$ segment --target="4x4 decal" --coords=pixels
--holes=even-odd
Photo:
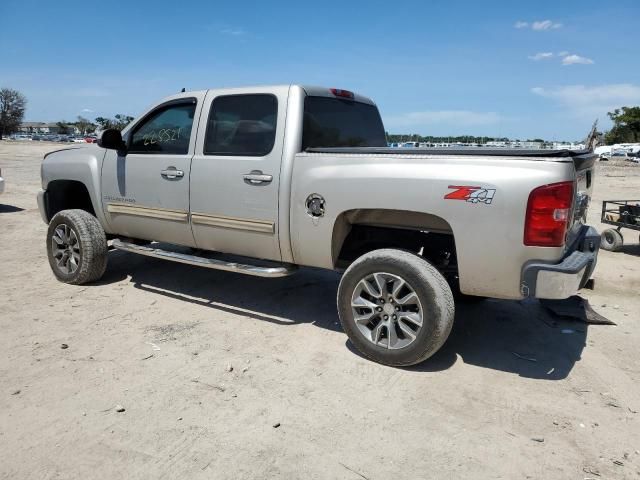
[[[488,205],[492,203],[496,190],[496,189],[485,188],[480,186],[458,186],[451,185],[447,188],[455,190],[444,196],[444,199],[455,200],[463,200],[472,203],[483,203]]]

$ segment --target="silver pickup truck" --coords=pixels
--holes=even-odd
[[[113,248],[189,264],[266,277],[290,275],[299,265],[342,271],[336,307],[344,330],[361,353],[379,362],[395,366],[416,364],[438,351],[450,333],[454,317],[454,298],[468,296],[519,299],[526,297],[557,299],[568,297],[584,286],[595,268],[600,239],[597,232],[584,224],[593,184],[595,155],[591,151],[388,148],[381,116],[372,100],[345,90],[294,85],[185,92],[160,101],[121,131],[105,130],[97,146],[74,147],[47,154],[42,165],[42,190],[38,195],[39,209],[48,226],[47,245],[49,262],[57,279],[75,285],[98,280],[106,269],[109,240]],[[234,261],[210,255],[210,251],[235,255]]]

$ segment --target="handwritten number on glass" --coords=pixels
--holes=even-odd
[[[158,144],[164,144],[176,141],[180,139],[182,134],[182,127],[172,129],[161,129],[156,131],[154,130],[144,135],[143,136],[143,141],[145,146],[149,145]]]

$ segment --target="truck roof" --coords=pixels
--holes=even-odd
[[[218,94],[245,94],[254,91],[259,91],[268,88],[284,88],[297,87],[302,89],[308,96],[318,96],[322,97],[335,98],[335,96],[331,91],[331,87],[325,87],[309,85],[293,84],[281,84],[277,85],[259,85],[238,87],[220,88],[213,88],[205,90],[180,92],[180,93],[166,97],[161,102],[169,101],[192,96],[197,93],[204,93],[210,91],[214,91]],[[358,102],[372,105],[376,105],[374,101],[368,97],[367,97],[351,91],[348,92],[353,93],[353,100]]]

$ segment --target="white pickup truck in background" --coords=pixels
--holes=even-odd
[[[595,268],[600,238],[597,232],[584,224],[593,184],[595,154],[589,151],[387,148],[384,126],[375,104],[368,98],[344,90],[293,85],[184,92],[160,101],[122,131],[105,130],[98,146],[74,147],[46,155],[42,167],[42,191],[37,195],[42,218],[49,224],[47,246],[51,268],[59,280],[75,284],[98,280],[106,268],[108,244],[122,250],[185,263],[267,277],[292,274],[298,265],[344,271],[338,293],[338,311],[342,325],[354,345],[369,358],[393,366],[419,363],[437,351],[448,337],[454,318],[454,293],[497,298],[567,298],[584,285]],[[177,245],[247,257],[241,262],[216,259],[180,249]]]

